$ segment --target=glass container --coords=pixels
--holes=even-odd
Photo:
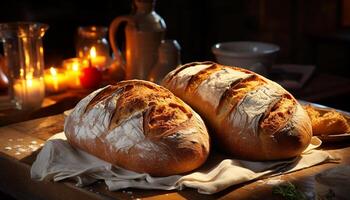
[[[34,110],[40,108],[45,96],[45,88],[43,75],[44,71],[44,61],[43,56],[44,52],[42,42],[42,38],[45,32],[48,28],[48,25],[39,23],[27,22],[15,22],[13,23],[4,23],[0,24],[0,37],[3,44],[4,54],[4,68],[6,68],[6,76],[8,77],[9,85],[9,94],[11,101],[16,108],[22,110]]]
[[[78,34],[76,42],[76,53],[78,58],[85,59],[89,61],[91,66],[95,67],[101,70],[105,70],[108,66],[111,60],[110,55],[110,49],[109,44],[106,38],[107,37],[108,29],[107,27],[99,26],[88,26],[84,27],[78,27]]]

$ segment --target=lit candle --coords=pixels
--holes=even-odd
[[[92,66],[95,67],[96,67],[102,70],[105,67],[107,60],[108,59],[104,56],[99,56],[97,52],[95,47],[93,45],[90,50],[90,53],[89,58]]]
[[[50,69],[46,70],[44,75],[46,90],[49,92],[55,93],[56,92],[60,92],[66,89],[67,85],[67,83],[65,73],[64,73],[58,69],[51,67]]]
[[[35,109],[40,108],[45,95],[45,89],[44,82],[42,78],[34,78],[31,76],[27,76],[26,79],[16,79],[13,84],[14,96],[16,100],[17,104],[16,106],[24,110]]]
[[[79,58],[71,58],[63,61],[63,65],[66,70],[66,76],[68,84],[70,88],[81,88],[80,77],[82,68],[88,67],[88,65],[89,65],[87,61]]]

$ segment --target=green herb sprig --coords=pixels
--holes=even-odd
[[[288,182],[283,184],[275,186],[272,189],[272,193],[277,195],[281,195],[284,199],[289,200],[305,200],[307,199],[305,195],[296,188],[292,183]]]

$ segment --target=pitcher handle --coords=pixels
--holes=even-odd
[[[126,60],[124,55],[122,54],[120,49],[115,39],[115,36],[121,23],[126,22],[128,25],[128,23],[134,25],[134,22],[131,17],[126,16],[122,16],[114,19],[110,25],[109,30],[109,38],[111,46],[112,49],[116,59],[121,63],[123,68],[125,67]]]

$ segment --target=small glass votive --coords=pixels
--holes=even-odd
[[[66,90],[68,83],[66,76],[66,75],[63,69],[56,68],[54,67],[50,67],[50,68],[45,70],[44,74],[45,86],[46,91],[50,93],[57,93]]]
[[[62,65],[65,70],[66,77],[69,89],[70,88],[77,89],[82,88],[80,81],[80,76],[83,68],[90,66],[88,60],[83,59],[79,58],[71,58],[63,61]]]
[[[13,82],[13,94],[16,101],[15,103],[16,107],[17,108],[21,110],[34,110],[40,108],[42,103],[45,96],[45,90],[44,81],[42,77],[35,78],[33,77],[27,77],[24,79],[15,79]]]
[[[78,27],[78,36],[76,42],[76,51],[77,57],[83,59],[87,59],[92,67],[95,67],[100,70],[105,70],[108,66],[111,60],[110,53],[110,48],[107,39],[106,39],[108,31],[108,27],[96,26],[88,26],[84,27]]]
[[[0,23],[0,34],[4,55],[5,62],[3,67],[7,69],[8,86],[9,90],[8,95],[11,102],[10,102],[16,109],[28,111],[32,111],[40,108],[45,96],[45,87],[43,75],[44,69],[44,50],[42,42],[42,38],[48,28],[48,25],[40,23],[30,22],[14,22],[10,23]]]

